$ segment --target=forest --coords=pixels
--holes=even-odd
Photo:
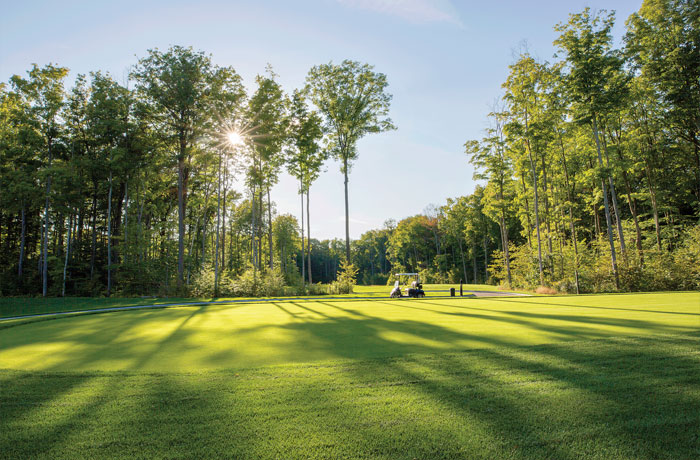
[[[62,296],[169,295],[220,296],[346,292],[352,284],[387,284],[394,272],[420,272],[425,282],[499,284],[512,289],[546,289],[566,293],[700,289],[700,3],[688,0],[646,0],[638,12],[627,18],[621,47],[614,45],[614,12],[584,10],[555,25],[557,52],[551,62],[537,59],[525,48],[514,58],[482,139],[465,140],[463,165],[472,164],[477,185],[473,193],[428,206],[422,214],[394,221],[350,241],[348,226],[348,185],[351,167],[358,157],[357,140],[392,128],[387,78],[369,65],[350,60],[310,68],[304,87],[286,94],[271,66],[256,78],[254,88],[247,89],[233,67],[218,67],[205,52],[179,46],[150,50],[134,64],[125,83],[99,70],[67,82],[69,69],[53,64],[34,67],[0,86],[0,295]],[[339,163],[345,187],[346,238],[320,241],[309,234],[312,184],[331,157]],[[299,182],[300,216],[277,213],[271,190],[284,170]]]

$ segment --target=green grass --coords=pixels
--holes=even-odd
[[[0,408],[0,458],[408,458],[503,458],[524,459],[696,458],[700,457],[700,293],[663,293],[595,296],[470,299],[291,301],[175,308],[78,316],[20,324],[0,330]]]
[[[69,297],[63,298],[19,297],[0,298],[0,318],[28,315],[86,310],[128,306],[168,304],[220,300],[225,300],[228,298],[161,298],[149,297],[127,298],[83,298]],[[363,297],[388,297],[392,287],[376,285],[372,286],[356,286],[353,294],[341,295],[348,298]],[[459,289],[459,285],[436,285],[425,285],[425,289],[437,296],[442,295],[448,295],[447,291],[452,287]],[[463,285],[464,290],[498,291],[496,287],[489,285]],[[236,298],[233,300],[255,300],[255,298]],[[306,298],[304,297],[289,297],[293,298]]]

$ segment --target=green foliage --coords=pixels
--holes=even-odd
[[[343,260],[338,271],[337,280],[332,282],[328,286],[328,294],[349,294],[353,292],[353,289],[356,284],[358,269],[353,264],[349,263],[345,260]]]
[[[233,68],[216,66],[207,53],[175,45],[165,50],[149,50],[133,69],[134,89],[120,85],[108,74],[97,72],[77,76],[71,90],[65,91],[67,69],[56,65],[32,66],[26,76],[14,76],[0,88],[0,294],[29,295],[41,292],[45,278],[47,295],[89,295],[106,295],[108,278],[116,295],[211,293],[211,269],[218,264],[224,293],[235,295],[281,292],[276,273],[282,273],[285,293],[325,292],[318,284],[304,289],[299,270],[310,254],[301,254],[300,226],[292,215],[275,215],[274,197],[267,194],[284,165],[298,181],[300,192],[307,194],[329,156],[337,158],[345,175],[357,157],[357,141],[365,135],[392,129],[387,77],[368,65],[348,60],[316,66],[309,71],[304,87],[286,94],[270,66],[257,77],[249,95]],[[471,195],[456,197],[398,222],[391,221],[353,241],[304,239],[304,249],[310,247],[311,279],[325,283],[336,280],[342,258],[353,263],[358,284],[390,283],[395,272],[422,272],[426,281],[502,283],[534,290],[541,284],[565,293],[697,288],[698,284],[696,230],[700,209],[700,91],[698,85],[698,3],[678,0],[648,0],[629,18],[623,49],[615,49],[613,14],[583,10],[556,26],[558,55],[553,62],[540,62],[524,49],[509,68],[502,100],[494,104],[484,136],[465,145],[478,184]],[[232,148],[223,141],[222,133],[233,130],[244,136],[242,144]],[[617,259],[619,288],[611,271],[613,254]]]

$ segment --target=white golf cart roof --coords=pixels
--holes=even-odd
[[[393,276],[417,276],[420,274],[418,273],[398,273]]]

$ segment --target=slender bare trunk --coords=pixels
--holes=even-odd
[[[540,284],[544,285],[544,279],[542,259],[541,240],[538,206],[539,197],[538,197],[537,174],[529,145],[529,141],[526,141],[528,148],[528,152],[533,179],[534,201],[535,224],[536,228],[538,257],[538,265]]]
[[[267,188],[268,215],[268,226],[269,224],[268,233],[269,255],[269,266],[272,271],[274,269],[273,248],[273,237],[271,205],[270,190],[270,185],[268,181]]]
[[[43,297],[47,297],[48,285],[48,242],[49,220],[49,205],[52,177],[49,171],[47,179],[45,201],[44,230],[42,250],[42,259],[43,263],[42,276],[42,293]],[[52,141],[49,139],[48,146],[48,151],[49,155],[48,168],[50,170],[52,163]]]
[[[21,213],[21,225],[20,248],[19,258],[18,273],[18,278],[21,279],[23,270],[24,258],[25,247],[26,237],[26,213],[25,209],[26,207],[25,202],[26,201],[22,200]]]
[[[128,178],[125,186],[124,211],[125,209],[124,216],[124,241],[123,260],[124,265],[127,263],[128,255],[128,224]]]
[[[109,182],[108,202],[107,219],[107,244],[108,248],[107,267],[107,297],[111,296],[111,275],[112,271],[111,266],[112,236],[111,227],[111,209],[113,186],[113,177],[110,165]]]
[[[225,164],[224,166],[223,173],[223,185],[224,183],[221,210],[221,243],[220,248],[221,250],[220,265],[223,269],[225,257],[226,237],[226,201],[228,189],[227,184],[228,186],[228,170]]]
[[[510,266],[509,247],[509,242],[505,220],[505,213],[506,212],[502,211],[502,215],[500,219],[501,234],[503,250],[505,265],[507,273],[508,287],[510,288],[512,284],[512,280]]]
[[[347,157],[344,157],[343,169],[344,175],[345,206],[346,247],[346,257],[347,263],[351,263],[350,252],[349,222],[349,213],[348,190],[348,164]]]
[[[220,204],[221,192],[221,152],[219,152],[218,174],[217,185],[217,211],[216,232],[215,255],[215,276],[214,293],[214,297],[218,297],[218,288],[219,266],[218,262],[219,258],[219,248],[220,220],[221,208]]]
[[[301,208],[301,232],[302,250],[301,259],[302,281],[302,285],[305,285],[306,281],[305,270],[305,242],[304,237],[305,233],[304,218],[305,220],[304,209],[304,200],[303,181],[304,180],[300,179],[300,186]]]
[[[616,257],[616,251],[614,245],[612,230],[612,225],[607,190],[604,178],[602,181],[602,187],[604,199],[604,205],[608,238],[611,252],[612,267],[615,280],[616,287],[619,291],[620,284]],[[598,163],[601,168],[603,167],[603,163],[597,124],[595,112],[593,113],[592,124],[598,158]]]
[[[618,203],[612,173],[609,173],[608,178],[610,187],[610,191],[618,234],[620,242],[620,248],[623,258],[624,263],[627,264],[627,259],[626,246],[621,221],[621,214]],[[610,165],[604,129],[603,132],[602,141],[604,154],[605,154],[606,165],[610,170]]]
[[[141,195],[141,185],[139,184],[137,197],[138,205],[137,230],[136,242],[136,246],[138,253],[139,258],[139,262],[143,262],[143,251],[141,250],[142,242],[142,218],[144,203],[144,201]]]
[[[252,190],[251,204],[252,208],[252,223],[251,238],[252,252],[254,272],[258,269],[257,247],[256,236],[257,232],[256,225],[256,199],[255,201],[256,195],[255,191],[256,187],[253,183]]]
[[[313,284],[312,274],[311,259],[312,246],[311,242],[310,231],[310,208],[309,203],[310,183],[306,193],[307,200],[306,201],[306,207],[307,217],[306,221],[307,225],[308,251],[307,249],[308,270],[308,274],[309,284]]]
[[[529,201],[527,197],[526,187],[525,182],[525,177],[524,172],[521,176],[521,181],[523,196],[525,200],[525,208],[527,224],[527,233],[526,231],[527,237],[528,245],[530,249],[532,248],[531,235],[531,231],[532,227],[529,208]]]
[[[655,231],[658,250],[661,251],[662,247],[661,245],[660,230],[659,216],[656,197],[655,189],[653,188],[650,168],[648,162],[645,162],[645,169],[648,187],[650,193],[650,197],[654,219],[655,227]]]
[[[534,202],[535,220],[537,238],[538,254],[538,264],[540,283],[542,286],[544,283],[543,266],[542,261],[541,240],[539,216],[538,207],[539,201],[537,181],[537,174],[534,161],[528,132],[529,132],[528,112],[526,108],[525,115],[525,126],[526,134],[525,141],[531,168],[532,177],[533,177]]]
[[[644,256],[642,244],[642,236],[638,216],[636,199],[632,195],[632,188],[627,170],[623,168],[622,171],[623,180],[626,188],[626,192],[629,208],[632,215],[635,228],[636,237],[635,240],[637,250],[642,266],[644,263]],[[617,143],[617,149],[618,157],[624,165],[625,160],[620,139],[621,136],[618,134],[617,138],[611,134],[611,138]]]
[[[184,253],[185,217],[185,165],[184,152],[185,148],[184,141],[181,141],[181,149],[180,156],[178,159],[178,269],[177,286],[179,290],[184,282]]]
[[[574,248],[574,269],[576,289],[576,295],[580,294],[580,288],[578,266],[578,258],[577,239],[573,216],[573,211],[572,207],[573,199],[573,189],[570,183],[565,151],[563,140],[561,133],[557,128],[557,132],[561,150],[562,164],[563,166],[568,203],[569,217],[570,230]]]
[[[73,215],[71,212],[70,218],[67,237],[66,250],[64,265],[63,271],[62,290],[62,297],[65,297],[66,286],[67,270],[70,255],[71,241],[71,234],[73,223]]]
[[[487,241],[487,236],[485,232],[482,243],[484,254],[484,281],[485,283],[488,279],[489,274],[488,273],[488,262]]]
[[[476,241],[474,241],[472,247],[472,262],[473,266],[474,284],[478,284],[477,275],[477,262],[476,249],[477,245]]]
[[[462,264],[463,266],[464,282],[468,282],[467,281],[466,265],[464,255],[462,242],[461,238],[458,238],[459,247],[460,251]]]

